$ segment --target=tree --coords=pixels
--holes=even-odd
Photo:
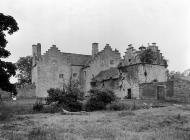
[[[20,57],[16,64],[17,68],[19,71],[19,73],[17,75],[19,82],[20,85],[25,84],[25,83],[30,84],[31,82],[31,77],[32,73],[31,75],[32,65],[32,58],[31,56],[27,56],[25,57]]]
[[[13,63],[9,62],[2,61],[1,58],[7,58],[11,53],[7,50],[5,48],[8,42],[7,43],[6,36],[5,32],[6,33],[10,35],[11,35],[19,29],[16,20],[11,16],[5,15],[2,13],[0,13],[0,88],[5,91],[12,92],[13,94],[17,94],[16,89],[14,84],[11,84],[9,80],[12,75],[13,77],[16,73],[16,67]]]

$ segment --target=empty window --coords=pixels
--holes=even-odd
[[[86,77],[86,71],[84,71],[84,77]]]
[[[59,74],[59,78],[64,78],[64,74]]]
[[[73,77],[77,77],[77,73],[73,73]]]
[[[128,89],[127,90],[127,99],[131,99],[132,97],[131,92],[131,88],[130,88]]]
[[[114,64],[114,60],[110,60],[110,64],[113,65]]]
[[[130,62],[131,62],[131,59],[127,60]]]
[[[145,78],[147,76],[147,72],[145,70],[144,74]]]

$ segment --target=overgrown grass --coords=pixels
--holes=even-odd
[[[34,100],[33,98],[33,100],[29,99],[20,101],[19,100],[15,101],[5,101],[0,104],[0,121],[4,121],[8,120],[15,115],[20,115],[33,113],[32,107]]]
[[[107,105],[106,108],[106,110],[114,111],[129,110],[135,110],[145,107],[142,105],[140,105],[135,102],[136,101],[130,102],[132,101],[128,102],[127,101],[125,102],[115,101],[117,102],[112,102],[112,103]]]

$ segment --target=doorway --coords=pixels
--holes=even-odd
[[[157,86],[157,99],[160,100],[164,100],[165,98],[165,87],[163,86]]]
[[[128,89],[127,90],[127,99],[131,99],[132,97],[131,92],[131,88],[130,88]]]

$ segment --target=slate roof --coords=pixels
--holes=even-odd
[[[115,79],[119,78],[120,73],[119,72],[118,68],[110,68],[110,69],[103,71],[102,71],[96,76],[91,80],[95,81],[99,81],[99,82],[104,80]]]
[[[57,45],[54,45],[48,49],[43,55],[44,56],[50,54],[52,52],[53,52],[58,55],[59,54],[67,58],[68,60],[71,64],[71,65],[84,66],[85,66],[85,65],[88,61],[92,59],[92,56],[90,55],[86,55],[80,54],[68,53],[62,52],[55,46]]]
[[[75,54],[73,53],[63,53],[63,55],[67,55],[68,58],[72,66],[73,65],[79,65],[83,66],[87,63],[86,62],[90,60],[92,56],[90,55]]]

